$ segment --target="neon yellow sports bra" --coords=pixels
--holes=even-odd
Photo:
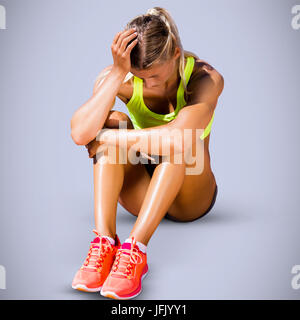
[[[127,106],[130,117],[135,129],[139,129],[157,126],[165,124],[173,120],[177,117],[178,113],[186,104],[184,97],[184,91],[182,79],[181,78],[180,84],[177,91],[177,103],[175,111],[168,114],[160,114],[152,112],[145,104],[143,98],[143,79],[134,76],[134,83],[133,94],[130,100],[126,105]],[[195,59],[191,55],[187,60],[184,72],[187,84],[189,80],[194,67]],[[215,113],[214,113],[209,123],[200,137],[203,141],[210,132]]]

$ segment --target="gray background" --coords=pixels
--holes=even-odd
[[[7,10],[7,30],[0,30],[0,97],[1,167],[0,264],[5,266],[7,274],[7,290],[0,290],[0,299],[107,299],[97,294],[82,293],[71,289],[71,281],[86,255],[93,233],[93,178],[92,163],[85,148],[74,144],[70,136],[70,120],[73,112],[90,98],[95,78],[102,69],[113,62],[110,47],[113,37],[133,17],[156,5],[164,7],[170,11],[177,24],[184,47],[210,63],[225,77],[225,87],[217,107],[210,140],[212,166],[219,188],[218,198],[212,211],[200,221],[183,224],[163,220],[148,244],[149,273],[143,283],[143,292],[135,299],[300,299],[300,290],[294,290],[291,285],[293,265],[300,264],[299,163],[299,77],[300,73],[299,52],[300,31],[291,28],[291,8],[300,1],[276,0],[165,1],[35,0],[0,0]],[[118,205],[117,232],[122,242],[126,240],[136,218]],[[114,109],[126,111],[122,102],[118,99]]]

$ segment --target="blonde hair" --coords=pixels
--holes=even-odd
[[[188,95],[186,80],[184,70],[185,57],[192,56],[197,60],[200,57],[191,52],[183,50],[183,48],[177,27],[169,12],[165,9],[160,7],[154,7],[147,10],[146,14],[142,14],[135,17],[126,25],[125,29],[136,28],[138,34],[137,37],[138,41],[132,50],[130,56],[132,67],[139,70],[150,68],[154,64],[160,64],[172,58],[175,52],[175,48],[179,47],[180,51],[179,66],[178,65],[180,77],[183,81],[183,86],[184,90]],[[125,78],[124,82],[128,81],[134,75],[129,72]],[[133,40],[128,43],[129,45]]]
[[[184,90],[187,92],[187,85],[184,70],[184,65],[185,57],[192,56],[196,59],[200,58],[191,52],[183,50],[183,48],[177,27],[169,12],[165,9],[160,7],[154,7],[147,10],[146,14],[142,14],[135,17],[127,24],[125,29],[129,29],[135,27],[138,33],[138,42],[131,51],[131,64],[134,69],[146,69],[157,63],[162,63],[173,57],[176,47],[179,47],[180,51],[179,66],[179,73],[183,81]]]

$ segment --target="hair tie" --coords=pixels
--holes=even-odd
[[[161,13],[154,8],[152,8],[147,11],[148,16],[149,15],[152,15],[157,16],[164,22],[170,33],[171,33],[171,27],[168,21],[165,16],[160,14]]]

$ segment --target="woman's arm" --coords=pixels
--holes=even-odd
[[[100,130],[97,135],[97,139],[100,143],[105,143],[108,145],[119,145],[128,149],[132,148],[138,151],[151,155],[159,155],[163,156],[186,152],[192,145],[196,138],[199,138],[210,121],[217,103],[218,98],[223,90],[224,82],[223,76],[215,70],[211,70],[205,77],[200,77],[194,83],[192,89],[193,93],[190,97],[185,107],[180,110],[177,117],[172,121],[164,125],[149,128],[134,130],[118,129]]]
[[[92,97],[77,110],[73,115],[71,121],[71,135],[74,142],[78,145],[85,145],[95,138],[98,132],[103,126],[115,102],[116,96],[122,83],[125,78],[126,74],[120,70],[110,66],[103,70],[95,84]]]
[[[179,111],[177,118],[167,124],[143,129],[105,129],[98,132],[96,139],[100,145],[105,144],[108,146],[113,146],[118,145],[128,150],[133,149],[147,155],[168,156],[172,156],[179,153],[180,154],[187,152],[197,137],[198,139],[202,134],[204,130],[195,130],[200,128],[199,123],[197,123],[195,127],[195,121],[188,126],[187,121],[183,121]],[[201,103],[198,108],[201,108],[201,113],[203,114],[207,113],[210,109],[207,104]],[[186,115],[184,119],[187,119]]]
[[[103,126],[108,116],[109,112],[113,106],[120,87],[131,67],[130,56],[131,51],[137,42],[137,39],[132,40],[138,36],[134,29],[131,29],[122,31],[117,33],[115,36],[111,47],[114,63],[109,74],[105,77],[98,90],[94,90],[95,94],[83,105],[75,112],[71,120],[71,136],[75,143],[79,145],[85,145],[87,144],[96,137],[97,133]],[[102,71],[104,77],[108,70],[107,68]]]

